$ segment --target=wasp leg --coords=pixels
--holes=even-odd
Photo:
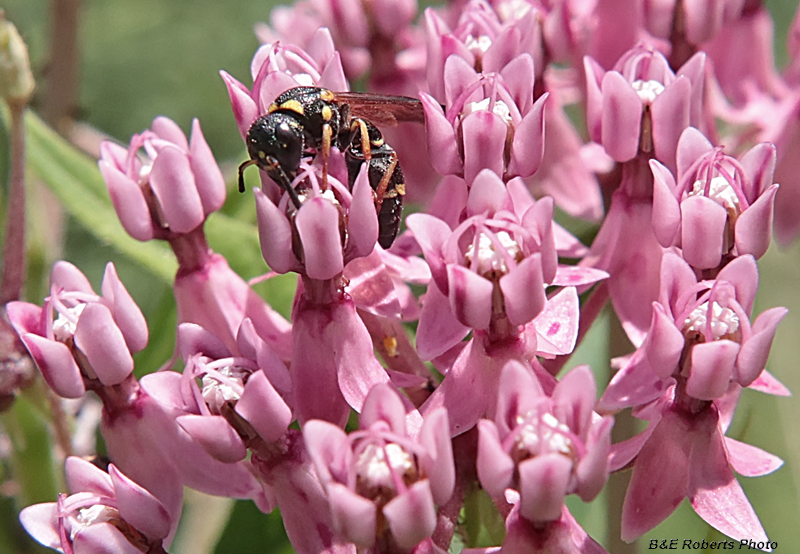
[[[322,174],[323,190],[327,190],[328,186],[327,177],[328,179],[328,164],[332,142],[332,127],[328,124],[324,124],[322,127],[322,142],[321,146],[322,162]]]
[[[288,194],[292,202],[298,210],[301,206],[301,202],[297,194],[292,185],[292,181],[288,176],[281,165],[274,159],[269,159],[269,165],[263,168],[267,173],[276,183],[280,187]]]

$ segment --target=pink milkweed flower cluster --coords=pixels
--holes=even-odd
[[[22,512],[24,526],[43,544],[66,551],[111,535],[121,551],[168,544],[180,514],[183,485],[221,496],[252,499],[263,512],[279,507],[291,543],[300,554],[441,554],[460,540],[474,553],[605,553],[565,507],[566,495],[595,500],[612,472],[633,469],[616,534],[631,542],[663,522],[685,498],[708,524],[734,539],[768,543],[768,535],[734,475],[761,476],[779,468],[779,458],[726,435],[740,397],[753,391],[789,395],[765,367],[784,308],[774,307],[752,319],[760,259],[770,246],[773,224],[783,243],[796,236],[795,119],[775,116],[797,111],[797,37],[787,73],[733,59],[727,49],[752,36],[754,47],[744,58],[771,61],[769,28],[760,2],[619,2],[472,0],[429,9],[419,18],[415,3],[308,0],[277,10],[257,32],[263,42],[250,63],[250,87],[222,71],[236,126],[245,140],[253,122],[275,112],[292,119],[304,133],[300,163],[286,182],[275,183],[264,170],[253,193],[262,257],[273,273],[298,276],[290,323],[278,314],[208,244],[203,222],[224,203],[225,181],[195,121],[189,141],[175,123],[161,117],[124,147],[105,142],[99,164],[123,228],[136,240],[167,240],[179,263],[174,286],[178,317],[176,352],[162,370],[136,380],[133,355],[148,343],[145,319],[109,264],[99,296],[75,266],[57,263],[45,304],[9,303],[8,315],[51,389],[63,399],[96,394],[104,404],[101,429],[112,463],[107,475],[71,457],[66,466],[72,495]],[[370,109],[391,113],[398,103],[424,112],[425,124],[405,123],[350,145],[360,123],[327,137],[305,127],[304,106],[273,105],[275,98],[298,86],[331,90],[320,102],[344,103],[351,79],[362,79],[371,93],[409,95],[402,100],[381,95]],[[586,365],[560,373],[607,304],[631,341],[625,354],[609,362],[610,384],[601,392]],[[506,531],[492,546],[479,546],[462,519],[477,489],[487,493]],[[393,245],[384,249],[381,187],[408,189],[413,211]],[[615,414],[626,409],[647,424],[645,431],[610,443]],[[560,223],[562,212],[595,226],[578,237]],[[364,100],[349,96],[354,115]],[[93,543],[84,552],[106,552]]]

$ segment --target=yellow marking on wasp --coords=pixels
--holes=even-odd
[[[304,107],[299,101],[294,99],[291,99],[284,102],[280,105],[280,109],[284,109],[292,111],[301,115],[304,115]]]
[[[271,113],[275,112],[278,108],[278,106],[277,104],[273,102],[269,107],[267,111],[267,113]]]
[[[321,113],[323,120],[327,122],[331,120],[333,116],[333,112],[329,106],[326,105],[322,107]]]
[[[263,151],[258,151],[258,155],[259,159],[263,159],[262,160],[266,157],[266,153]]]
[[[392,336],[386,336],[383,340],[384,347],[388,356],[393,358],[398,356],[398,342],[396,338]]]
[[[374,146],[382,146],[384,143],[385,142],[383,138],[382,137],[371,141],[371,144]]]
[[[360,129],[361,139],[361,145],[363,154],[366,161],[369,162],[372,157],[371,148],[369,138],[368,129],[365,121],[361,119],[354,120]]]
[[[398,159],[396,153],[392,151],[390,164],[385,172],[375,190],[376,207],[379,211],[387,191],[389,183],[398,163]],[[403,189],[404,191],[404,184]]]
[[[329,90],[325,89],[321,89],[320,92],[320,98],[324,101],[333,101],[335,97],[334,93]]]
[[[332,127],[327,123],[322,126],[322,143],[321,147],[322,161],[322,172],[323,190],[327,190],[328,162],[330,152],[332,144]]]
[[[401,196],[406,194],[406,188],[404,183],[400,183],[395,186],[395,191],[396,189],[397,194],[401,195]]]

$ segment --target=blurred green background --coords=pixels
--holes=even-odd
[[[147,127],[155,116],[167,115],[188,131],[192,118],[199,117],[206,137],[234,191],[232,176],[245,154],[218,71],[222,68],[249,85],[249,63],[258,43],[253,33],[253,24],[266,21],[273,2],[245,0],[84,0],[81,6],[79,32],[79,88],[75,116],[123,143]],[[779,543],[778,552],[800,552],[800,434],[794,429],[800,420],[800,404],[793,398],[774,398],[746,390],[730,435],[782,457],[787,464],[773,475],[756,479],[740,479],[770,538]],[[190,493],[181,528],[171,553],[291,552],[276,512],[267,518],[247,502],[234,503]],[[108,244],[98,240],[67,218],[62,257],[78,265],[97,286],[105,263],[115,261],[122,279],[147,316],[153,338],[151,346],[136,358],[139,371],[152,371],[167,359],[172,347],[174,312],[169,283],[142,269]],[[796,369],[800,356],[800,245],[781,252],[775,245],[760,263],[762,280],[756,313],[780,304],[791,308],[779,329],[768,368],[793,391],[800,391],[800,373]],[[41,82],[54,70],[48,63],[52,26],[51,3],[43,0],[5,0],[1,6],[28,43],[35,75]],[[248,241],[226,240],[226,225],[235,225],[219,218],[211,245],[228,257],[234,269],[248,279],[264,271],[254,234]],[[674,516],[640,541],[643,552],[651,539],[722,540],[684,504]],[[24,553],[40,551],[19,528],[10,491],[0,489],[0,552]],[[596,539],[606,545],[603,497],[588,505],[569,500],[572,511]],[[766,1],[776,20],[776,58],[781,66],[785,61],[785,36],[797,5],[796,0]],[[600,376],[605,372],[605,325],[599,324],[582,347],[574,362],[590,363]],[[259,292],[287,316],[291,302],[292,278],[282,278],[259,286]],[[53,232],[41,221],[32,221],[32,247],[44,250],[32,259],[31,273],[43,275],[49,270],[49,253],[42,244]],[[232,195],[224,213],[245,225],[254,221],[250,195]],[[45,88],[38,87],[33,103],[34,111],[43,107]],[[31,301],[40,302],[43,291],[29,291]],[[237,233],[254,232],[251,226],[237,227]],[[5,136],[2,163],[6,167]],[[0,456],[7,450],[0,444]]]

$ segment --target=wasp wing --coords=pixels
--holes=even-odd
[[[378,126],[395,126],[399,123],[411,122],[416,123],[424,123],[424,111],[420,100],[409,97],[357,92],[336,92],[334,101],[338,104],[348,104],[351,117],[363,118]]]

